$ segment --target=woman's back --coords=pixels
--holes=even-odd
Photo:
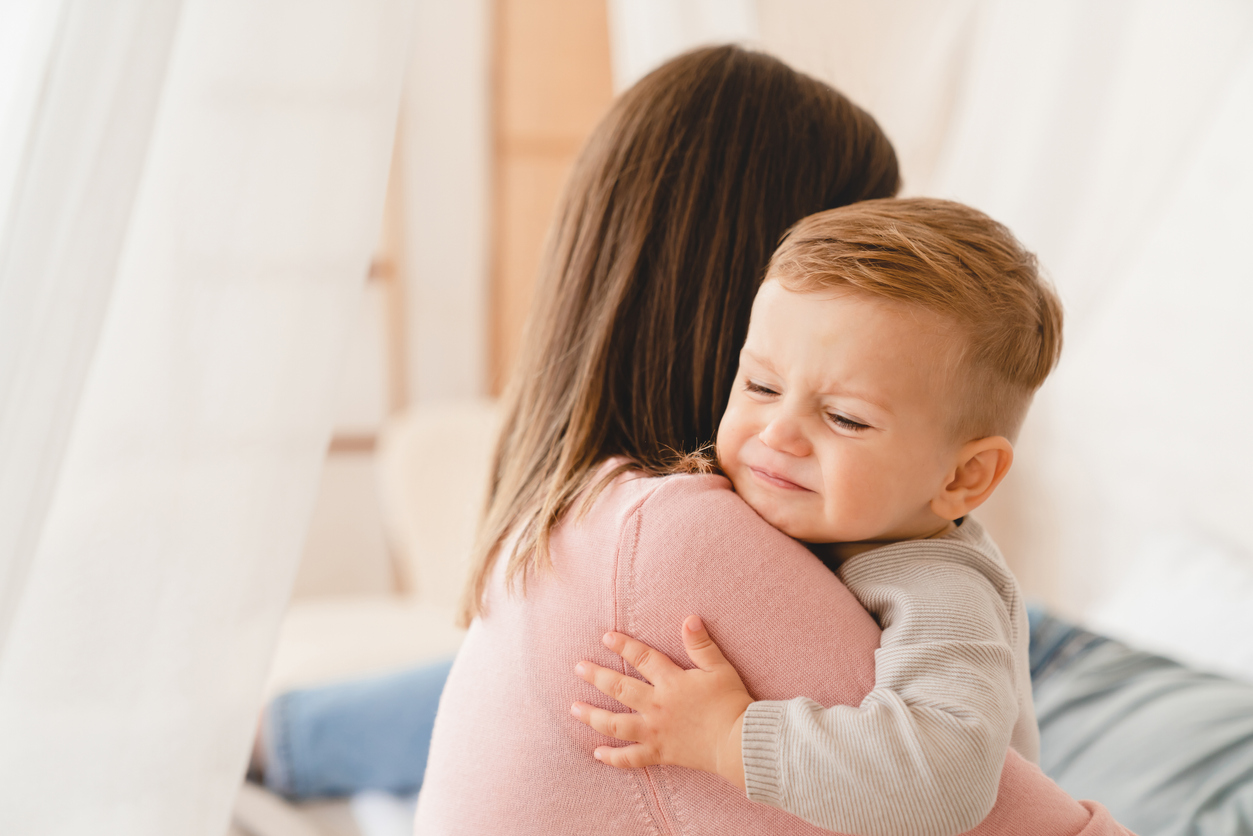
[[[506,596],[499,568],[489,588],[486,617],[473,623],[444,691],[418,814],[418,833],[742,833],[749,821],[772,833],[823,833],[777,810],[749,802],[739,790],[708,774],[667,767],[620,771],[593,760],[594,746],[611,742],[575,720],[568,711],[576,699],[608,707],[608,700],[576,677],[572,669],[582,659],[623,664],[599,643],[606,629],[623,630],[682,660],[679,624],[692,611],[702,615],[757,697],[785,698],[804,693],[825,702],[855,702],[871,687],[878,628],[831,572],[799,544],[767,525],[716,476],[641,477],[628,473],[613,481],[582,520],[562,522],[552,536],[553,571],[529,578],[525,595]],[[795,658],[791,648],[821,645],[821,657]]]

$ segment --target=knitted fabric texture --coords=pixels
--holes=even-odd
[[[824,828],[873,836],[953,836],[974,827],[993,808],[1007,746],[1033,762],[1038,762],[1039,738],[1032,705],[1028,653],[1028,626],[1019,588],[995,544],[976,520],[970,519],[942,538],[900,542],[861,553],[840,565],[839,576],[884,629],[876,660],[876,684],[857,708],[841,705],[826,708],[810,698],[753,703],[746,716],[742,737],[748,797],[786,810]]]

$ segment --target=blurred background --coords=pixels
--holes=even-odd
[[[1237,1],[1016,3],[993,0],[339,0],[116,0],[110,3],[5,1],[0,13],[0,565],[0,777],[24,802],[0,805],[0,831],[19,833],[95,833],[224,832],[261,698],[285,687],[403,665],[455,649],[460,633],[450,624],[494,432],[492,400],[508,378],[552,210],[579,148],[615,95],[665,59],[699,44],[733,41],[756,46],[838,87],[882,122],[902,158],[906,192],[962,199],[1008,224],[1040,257],[1067,305],[1066,351],[1023,432],[1013,475],[982,514],[1031,598],[1123,638],[1253,681],[1253,441],[1246,428],[1253,403],[1253,208],[1253,8]],[[391,813],[341,807],[318,814],[327,833]]]

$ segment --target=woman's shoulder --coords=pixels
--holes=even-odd
[[[780,548],[808,553],[804,547],[768,524],[736,493],[727,477],[714,473],[681,473],[652,477],[635,471],[625,471],[617,476],[605,492],[607,501],[618,507],[625,525],[633,525],[640,531],[659,536],[682,535],[683,541],[695,536],[705,536],[721,542],[730,536],[740,540],[747,538],[757,545],[768,543]]]
[[[806,547],[769,525],[735,493],[729,480],[719,474],[675,474],[653,477],[632,470],[618,474],[597,501],[597,511],[617,517],[613,527],[620,531],[620,549],[632,562],[647,564],[654,569],[663,569],[666,564],[681,563],[687,572],[711,561],[724,568],[733,567],[768,566],[773,573],[790,564],[802,564],[812,569],[817,562]]]
[[[692,613],[702,616],[757,698],[778,699],[804,694],[827,701],[857,703],[873,684],[873,653],[878,644],[878,627],[843,584],[806,547],[766,523],[732,489],[725,477],[706,475],[674,475],[650,478],[621,474],[613,486],[623,504],[615,530],[612,567],[614,625],[676,660],[685,658],[679,626]],[[831,674],[806,678],[789,669],[795,658],[823,658]],[[797,657],[766,649],[796,649]]]

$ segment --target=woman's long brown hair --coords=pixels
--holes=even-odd
[[[484,589],[503,545],[510,540],[506,578],[510,585],[530,571],[549,567],[548,536],[608,456],[626,456],[632,468],[653,476],[672,471],[675,457],[711,441],[728,399],[754,296],[771,252],[786,228],[808,214],[865,199],[894,195],[900,181],[895,153],[876,121],[833,89],[765,54],[724,46],[693,51],[666,63],[620,97],[589,139],[569,179],[551,231],[521,349],[503,400],[504,421],[461,614],[465,624],[481,611]]]

